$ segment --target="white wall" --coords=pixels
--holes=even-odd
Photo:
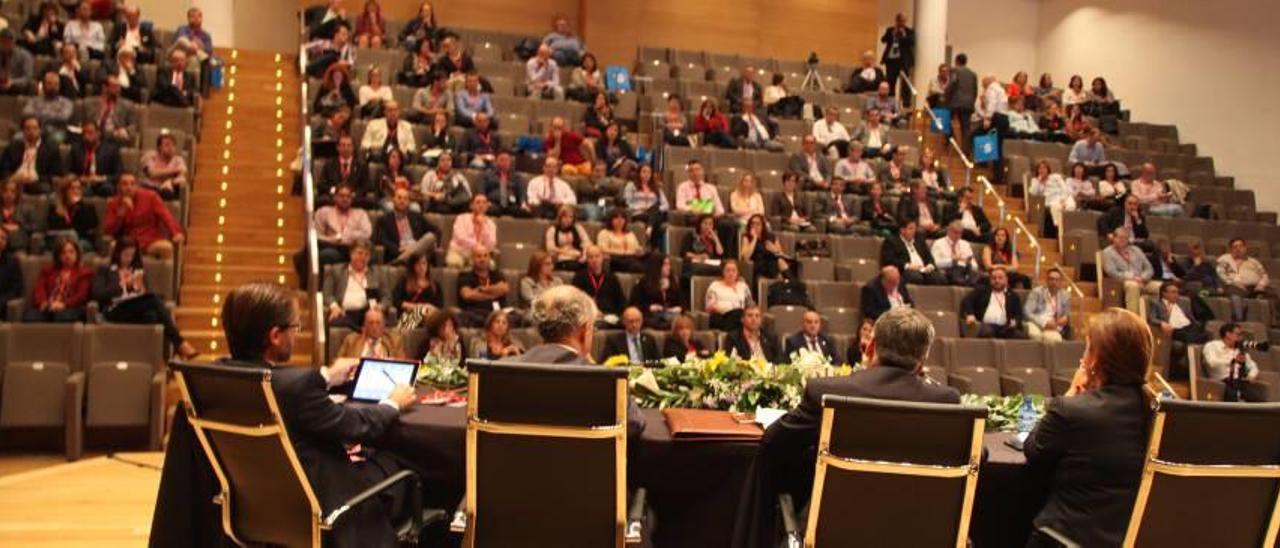
[[[948,11],[948,43],[952,48],[953,54],[966,53],[969,59],[969,67],[981,76],[993,75],[1002,81],[1009,81],[1016,72],[1021,70],[1033,75],[1036,65],[1036,43],[1040,0],[950,0]]]
[[[193,6],[201,7],[204,15],[204,28],[213,35],[215,48],[241,48],[282,52],[293,51],[297,44],[296,2],[281,0],[127,0],[141,8],[145,19],[153,21],[159,28],[174,29],[186,23],[186,11]]]
[[[1218,174],[1235,176],[1237,187],[1254,190],[1261,210],[1280,211],[1280,192],[1272,192],[1277,169],[1275,129],[1280,126],[1280,110],[1275,103],[1275,91],[1280,83],[1280,35],[1276,28],[1275,6],[1254,0],[1218,0],[1212,3],[1162,0],[1127,0],[1123,3],[1076,0],[1043,0],[1040,9],[1037,69],[1051,72],[1064,82],[1071,73],[1083,74],[1087,82],[1094,75],[1103,75],[1136,121],[1177,124],[1182,142],[1196,143],[1200,154],[1213,156]]]

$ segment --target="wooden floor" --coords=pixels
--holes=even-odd
[[[65,463],[60,456],[6,456],[0,459],[0,472],[35,466],[39,468],[0,476],[0,546],[41,548],[50,547],[85,547],[106,548],[146,546],[163,455],[163,453],[119,453],[113,458],[104,456],[88,458],[72,463]]]

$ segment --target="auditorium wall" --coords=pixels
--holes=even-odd
[[[1275,129],[1280,126],[1280,114],[1275,91],[1280,87],[1280,33],[1276,32],[1274,6],[1254,0],[1218,0],[1212,3],[1159,0],[1128,0],[1121,3],[1074,0],[1044,0],[1040,7],[1037,67],[1061,76],[1077,73],[1087,76],[1102,74],[1136,121],[1177,122],[1181,141],[1196,143],[1201,154],[1213,156],[1218,173],[1235,176],[1238,187],[1254,190],[1261,210],[1280,211],[1280,192],[1274,192],[1277,167]]]

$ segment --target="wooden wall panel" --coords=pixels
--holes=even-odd
[[[876,47],[879,0],[585,0],[439,0],[434,3],[443,26],[492,29],[541,35],[546,32],[555,13],[565,13],[586,39],[588,46],[605,63],[630,65],[634,60],[638,45],[721,52],[732,52],[761,57],[801,59],[816,50],[825,62],[854,63],[863,50]],[[386,15],[406,19],[416,10],[420,0],[381,0]],[[346,0],[349,12],[358,12],[364,0]]]

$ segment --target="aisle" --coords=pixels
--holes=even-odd
[[[226,353],[218,317],[221,297],[235,285],[250,281],[273,281],[296,287],[290,257],[301,245],[304,235],[300,199],[290,195],[292,176],[288,168],[299,147],[299,81],[293,57],[263,52],[227,52],[226,87],[205,103],[198,162],[201,171],[191,198],[192,212],[176,320],[206,360]],[[310,363],[311,344],[310,323],[304,319],[304,327],[295,347],[294,363]]]

